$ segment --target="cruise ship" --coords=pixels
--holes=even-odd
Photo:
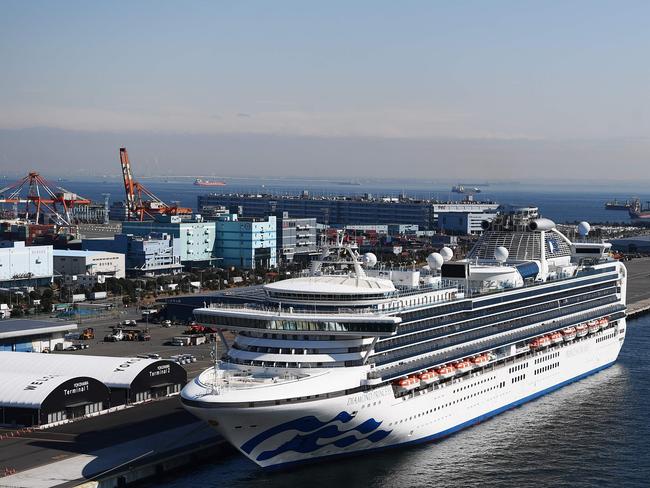
[[[501,209],[495,221],[484,223],[485,232],[466,258],[455,260],[451,248],[429,255],[426,266],[418,269],[390,269],[379,267],[373,254],[363,254],[340,238],[325,250],[305,275],[242,291],[238,302],[236,292],[229,303],[206,304],[193,312],[198,323],[218,329],[220,354],[213,367],[200,374],[183,389],[180,397],[185,408],[220,432],[241,453],[262,467],[273,468],[437,440],[613,365],[624,342],[626,326],[626,267],[609,257],[610,244],[589,237],[589,224],[582,222],[574,238],[560,232],[552,221],[541,217],[536,207]]]

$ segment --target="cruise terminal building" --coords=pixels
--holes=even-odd
[[[171,395],[179,392],[187,381],[187,373],[183,367],[171,360],[54,354],[40,354],[17,352],[0,352],[0,406],[3,416],[0,420],[1,424],[39,425],[76,418],[107,409]]]

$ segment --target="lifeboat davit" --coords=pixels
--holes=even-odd
[[[435,370],[436,374],[442,378],[445,379],[453,377],[456,373],[456,368],[452,365],[447,365],[440,367]]]
[[[482,354],[472,358],[471,362],[478,367],[483,366],[490,360],[486,354]]]
[[[471,371],[473,367],[471,362],[468,360],[461,360],[454,365],[457,370],[461,373],[465,373]]]
[[[431,384],[436,381],[437,375],[434,370],[429,370],[424,372],[419,375],[420,384],[423,386],[426,386]]]
[[[587,324],[589,333],[595,333],[599,331],[601,326],[598,320],[592,320],[594,321],[589,321]]]
[[[574,340],[576,337],[576,328],[574,327],[569,327],[562,330],[563,340],[568,342],[569,341]]]
[[[550,337],[550,341],[554,344],[558,344],[563,342],[564,340],[561,332],[554,332],[548,337]]]
[[[529,343],[529,347],[532,349],[541,349],[547,347],[551,344],[551,340],[550,337],[546,336],[542,336],[534,339]]]

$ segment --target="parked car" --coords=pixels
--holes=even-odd
[[[171,327],[172,323],[170,320],[163,320],[161,323],[162,326],[166,328],[167,328]]]
[[[161,359],[161,358],[160,354],[154,353],[149,353],[151,354],[147,354],[146,356],[151,359]]]

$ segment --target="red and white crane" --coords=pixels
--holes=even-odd
[[[163,201],[141,184],[134,180],[131,169],[131,165],[126,148],[120,148],[120,160],[126,196],[126,207],[128,220],[144,220],[145,216],[152,218],[156,215],[164,214],[167,215],[191,215],[193,209],[176,205],[169,205]]]
[[[18,181],[0,190],[0,204],[13,204],[17,209],[24,204],[24,216],[26,220],[30,220],[36,223],[40,223],[42,215],[48,214],[55,224],[62,226],[70,226],[74,224],[71,210],[76,205],[91,204],[90,200],[80,196],[63,188],[50,185],[38,172],[32,171]]]

